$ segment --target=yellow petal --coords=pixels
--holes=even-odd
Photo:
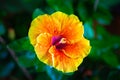
[[[59,22],[54,18],[49,15],[45,14],[46,15],[41,15],[34,19],[31,24],[28,35],[29,35],[30,40],[32,45],[35,45],[36,43],[36,39],[39,34],[44,33],[48,33],[54,35],[58,35],[60,31],[61,28]]]
[[[56,21],[57,19],[60,23],[62,27],[63,24],[62,24],[68,17],[68,15],[59,11],[56,12],[51,15],[51,16],[55,18],[56,18]]]
[[[65,55],[64,56],[64,52],[60,51],[55,48],[55,46],[53,46],[49,49],[49,53],[51,53],[52,57],[53,67],[60,71],[64,72],[65,73],[73,72],[77,70],[79,65],[82,63],[83,59],[84,58],[79,57],[81,58],[74,58],[74,59],[69,57]]]
[[[37,55],[37,56],[39,59],[41,61],[49,65],[52,65],[52,59],[51,55],[48,51],[51,45],[51,35],[48,33],[44,33],[40,34],[37,38],[37,44],[35,46],[35,51]]]

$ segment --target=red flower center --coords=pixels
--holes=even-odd
[[[56,47],[56,49],[61,49],[66,46],[66,39],[61,36],[53,36],[52,39],[52,45],[55,45]]]

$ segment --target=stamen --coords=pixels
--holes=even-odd
[[[52,45],[55,45],[56,47],[56,49],[61,49],[66,46],[66,38],[64,38],[61,36],[54,36],[52,39]]]
[[[66,38],[60,38],[62,39],[58,42],[63,44],[66,43]]]

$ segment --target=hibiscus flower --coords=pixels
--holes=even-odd
[[[85,39],[83,35],[84,33],[84,28],[82,23],[78,18],[78,17],[72,14],[70,15],[68,15],[62,12],[58,11],[50,15],[47,14],[41,15],[34,19],[31,24],[29,31],[29,38],[32,45],[33,45],[38,58],[39,58],[39,60],[50,66],[52,66],[58,70],[66,73],[71,72],[73,72],[77,70],[79,65],[80,65],[85,57],[89,54],[91,47],[89,41],[90,40]]]

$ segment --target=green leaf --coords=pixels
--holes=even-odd
[[[111,7],[120,3],[120,0],[108,0],[110,1],[104,0],[100,0],[99,2],[99,6],[100,5],[106,8],[111,8]]]
[[[101,58],[102,49],[105,48],[102,46],[104,46],[102,41],[96,39],[92,39],[90,42],[92,47],[90,54],[87,56],[94,60],[97,60]]]
[[[55,12],[55,10],[48,6],[48,7],[45,8],[45,12],[49,14],[51,14]]]
[[[23,9],[23,7],[26,11],[31,12],[38,7],[43,8],[41,7],[45,7],[43,2],[45,1],[43,0],[34,0],[36,1],[32,0],[18,0],[17,4],[18,3],[20,3],[19,7],[23,6],[22,7],[21,9]],[[15,5],[14,4],[14,6],[15,6]]]
[[[67,13],[68,14],[72,14],[73,12],[72,0],[47,0],[47,2],[53,9],[57,11],[61,11]]]
[[[0,22],[0,35],[3,35],[5,32],[5,28],[2,22]]]
[[[104,26],[98,25],[96,27],[97,37],[99,40],[108,39],[111,37],[109,33],[105,30]]]
[[[116,55],[114,51],[113,53],[113,49],[115,49],[119,47],[120,47],[120,42],[118,37],[112,36],[112,40],[111,37],[107,37],[104,41],[104,39],[100,40],[95,39],[91,40],[91,44],[92,48],[91,53],[89,55],[90,58],[94,60],[99,60],[97,59],[105,61],[107,64],[114,68],[119,68],[120,66],[120,65],[117,55]]]
[[[87,9],[84,4],[80,3],[82,4],[79,4],[77,9],[79,17],[80,17],[80,20],[85,21],[88,19],[88,13]]]
[[[18,52],[25,51],[29,51],[34,52],[33,46],[31,45],[28,37],[23,37],[25,38],[22,38],[18,40],[14,41],[7,45],[15,51]]]
[[[34,62],[35,56],[37,54],[30,52],[26,51],[28,52],[23,52],[26,54],[23,55],[18,57],[18,59],[21,65],[25,67],[33,67],[34,66]]]
[[[109,16],[105,16],[100,14],[96,14],[96,19],[98,22],[99,23],[105,25],[109,25],[111,21],[111,18]]]
[[[46,69],[46,64],[45,64],[38,59],[36,55],[36,58],[34,59],[34,63],[36,71],[39,72],[44,72]]]
[[[112,67],[116,68],[120,66],[119,61],[117,58],[117,57],[113,52],[112,54],[112,50],[111,52],[105,53],[102,54],[102,57],[105,62]]]
[[[94,18],[96,19],[99,24],[105,25],[109,25],[110,24],[112,20],[112,16],[108,9],[106,9],[103,7],[99,7],[97,12],[93,14]]]
[[[109,40],[110,38],[110,43],[112,44],[114,48],[116,48],[120,47],[120,36],[117,36],[110,35]],[[110,37],[112,36],[112,38]]]
[[[35,11],[33,13],[32,17],[33,19],[40,15],[44,14],[44,12],[40,9],[39,8],[35,9]]]
[[[44,72],[46,69],[46,64],[45,64],[39,60],[35,53],[31,52],[27,52],[29,51],[25,52],[24,51],[24,55],[18,57],[18,59],[21,65],[28,68],[30,67],[34,67],[37,72]]]
[[[63,76],[62,72],[58,71],[52,67],[48,66],[46,66],[46,70],[48,75],[51,79],[52,80],[61,80]]]
[[[94,32],[92,27],[93,23],[92,20],[89,20],[85,22],[84,25],[84,36],[89,39],[95,38],[94,37]]]
[[[37,78],[33,80],[51,80],[49,76],[48,76],[46,72],[41,72],[36,74],[39,75],[35,77]]]

